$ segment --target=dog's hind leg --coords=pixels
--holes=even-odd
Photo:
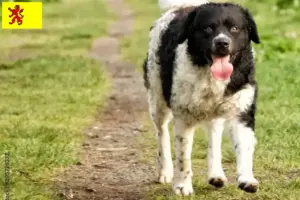
[[[188,125],[185,121],[185,119],[184,119],[176,117],[174,119],[174,130],[176,146],[176,167],[174,179],[173,184],[173,190],[176,194],[183,195],[189,195],[193,193],[192,180],[192,174],[193,176],[192,170],[191,155],[192,151],[193,139],[195,128]]]
[[[164,101],[160,101],[155,98],[155,96],[149,95],[149,109],[151,118],[157,131],[157,146],[158,144],[157,162],[158,182],[163,183],[170,183],[172,182],[173,174],[173,166],[171,153],[170,142],[170,137],[169,132],[168,125],[172,117],[172,115],[171,111],[166,105]]]

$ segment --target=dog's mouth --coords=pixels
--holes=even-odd
[[[231,75],[233,70],[233,66],[230,62],[231,55],[210,55],[212,60],[212,64],[210,68],[212,76],[217,80],[223,80],[221,81],[227,80],[229,79]]]

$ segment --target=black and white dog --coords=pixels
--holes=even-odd
[[[221,149],[222,133],[224,128],[228,128],[236,154],[237,162],[237,179],[239,188],[247,192],[256,192],[259,184],[253,174],[253,154],[256,141],[254,133],[257,90],[257,85],[255,79],[255,69],[251,41],[259,44],[259,38],[255,21],[247,10],[237,5],[229,3],[209,3],[204,0],[160,0],[161,8],[168,9],[154,24],[151,29],[149,47],[146,60],[144,64],[144,77],[149,99],[149,109],[151,117],[157,130],[158,150],[158,182],[163,183],[173,182],[173,189],[176,194],[188,195],[193,192],[192,181],[191,153],[195,128],[199,125],[208,132],[209,137],[208,152],[208,183],[218,188],[223,186],[227,180],[222,168],[221,157]],[[169,122],[173,116],[173,127],[176,143],[176,166],[173,179],[173,168],[168,127]]]

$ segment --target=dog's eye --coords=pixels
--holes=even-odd
[[[204,28],[204,31],[207,33],[211,33],[212,32],[212,28],[211,27],[208,27]]]
[[[239,32],[239,31],[238,27],[234,26],[232,28],[231,26],[230,32],[235,33]]]

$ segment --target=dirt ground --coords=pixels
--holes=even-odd
[[[137,153],[140,149],[136,149],[133,141],[134,137],[144,132],[143,123],[147,114],[146,95],[143,85],[142,76],[135,71],[135,66],[122,60],[120,53],[120,38],[130,34],[133,26],[133,14],[122,0],[108,0],[109,5],[118,17],[118,20],[112,24],[108,31],[109,36],[104,38],[100,38],[95,41],[90,52],[91,57],[100,61],[106,68],[112,77],[112,90],[107,101],[104,111],[102,110],[94,124],[84,132],[89,138],[84,142],[81,161],[77,165],[71,166],[65,171],[65,181],[62,194],[65,199],[84,200],[100,200],[104,199],[125,200],[130,200],[143,199],[142,195],[146,185],[154,181],[154,166],[149,166],[138,162],[139,156]]]

